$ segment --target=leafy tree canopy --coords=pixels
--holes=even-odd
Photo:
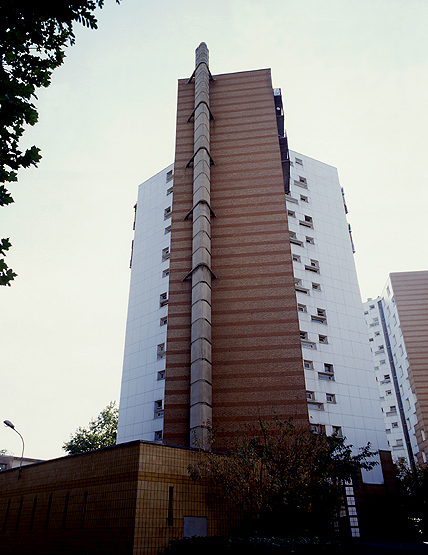
[[[416,529],[420,537],[427,541],[428,537],[428,463],[417,464],[413,467],[409,467],[405,461],[400,461],[396,466],[396,475],[398,480],[400,499],[405,513],[408,520]]]
[[[229,446],[227,456],[201,449],[198,464],[189,466],[189,472],[192,478],[206,477],[212,480],[235,507],[249,533],[281,534],[305,537],[330,533],[334,524],[339,518],[343,502],[344,484],[356,480],[361,469],[371,470],[377,463],[372,458],[375,454],[368,444],[353,455],[352,445],[346,445],[344,438],[313,433],[308,429],[297,429],[292,421],[276,417],[270,422],[259,420],[258,428],[239,433]]]
[[[100,413],[96,419],[90,422],[88,428],[83,428],[79,427],[69,441],[64,443],[62,449],[71,455],[90,451],[115,445],[117,432],[118,418],[118,409],[114,400]]]
[[[5,184],[17,181],[18,169],[37,165],[41,158],[39,147],[32,146],[23,151],[19,143],[24,131],[24,125],[34,125],[38,119],[38,113],[33,101],[36,97],[36,89],[49,86],[53,70],[63,63],[66,46],[74,44],[75,38],[72,25],[77,22],[92,29],[97,29],[97,21],[93,11],[98,7],[102,7],[105,0],[39,0],[32,2],[25,0],[13,0],[0,3],[0,206],[5,206],[14,202]],[[11,245],[9,239],[0,239],[0,281],[0,285],[8,285],[17,276],[7,265],[4,258]]]

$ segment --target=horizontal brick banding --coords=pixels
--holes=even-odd
[[[212,269],[216,277],[212,283],[213,426],[218,429],[217,447],[224,445],[225,439],[234,435],[238,423],[255,425],[261,413],[265,418],[273,417],[273,411],[285,417],[293,417],[300,424],[308,421],[298,320],[274,102],[269,69],[216,76],[210,85],[210,107],[215,119],[211,123],[211,155],[215,163],[211,168],[211,207],[214,212],[211,230],[212,252]],[[191,266],[192,231],[191,219],[182,221],[192,208],[192,170],[184,167],[193,155],[193,125],[186,122],[193,109],[194,85],[179,80],[171,248],[170,283],[167,345],[164,434],[165,442],[187,446],[189,432],[188,411],[190,352],[190,329],[187,335],[184,327],[190,322],[191,283],[181,281]]]
[[[415,272],[403,272],[390,274],[391,281],[409,363],[409,368],[408,372],[411,389],[417,395],[416,412],[418,423],[415,428],[417,442],[420,450],[424,450],[428,456],[428,439],[422,441],[421,431],[423,427],[428,437],[428,374],[427,370],[428,350],[428,271],[417,271]],[[424,461],[419,453],[419,463]]]

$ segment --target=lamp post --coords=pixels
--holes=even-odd
[[[22,441],[22,453],[20,463],[18,478],[18,481],[21,477],[22,467],[23,458],[24,454],[24,440],[22,436],[15,427],[13,423],[12,422],[8,420],[4,420],[4,424],[14,430],[20,437]]]

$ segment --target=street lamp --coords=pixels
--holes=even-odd
[[[22,467],[23,458],[24,454],[24,440],[22,436],[15,427],[13,423],[12,422],[8,420],[4,420],[4,424],[14,430],[20,437],[22,441],[22,453],[20,463],[18,478],[18,481],[21,477]]]

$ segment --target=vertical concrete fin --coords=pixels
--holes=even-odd
[[[209,262],[211,258],[210,199],[210,130],[209,85],[210,78],[208,49],[206,43],[201,43],[195,53],[195,92],[194,105],[195,109],[194,128],[194,154],[198,156],[193,167],[193,207],[199,202],[201,194],[201,181],[204,185],[203,193],[205,204],[198,203],[204,211],[204,218],[193,218],[193,237],[198,237],[198,241],[193,241],[192,266],[201,258]],[[212,387],[211,322],[211,311],[207,311],[203,321],[203,327],[197,310],[192,310],[191,333],[192,341],[191,352],[192,350],[190,380],[190,445],[196,445],[205,448],[209,447],[208,440],[207,426],[212,420]],[[192,307],[197,305],[211,306],[211,273],[192,271]]]

